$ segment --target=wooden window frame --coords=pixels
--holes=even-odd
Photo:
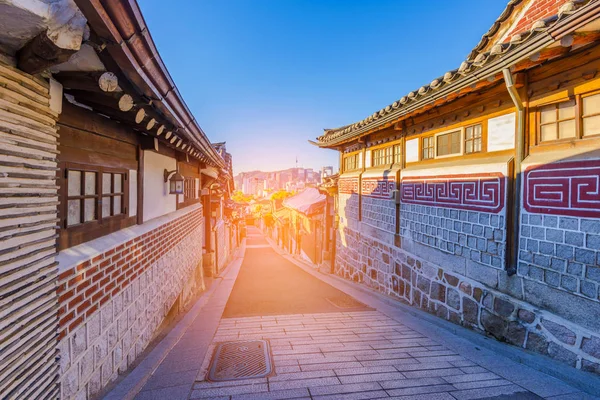
[[[178,200],[178,208],[183,208],[200,202],[200,198],[196,196],[198,188],[196,186],[196,181],[197,177],[192,176],[184,177],[184,195],[178,195],[178,199],[179,201],[179,196],[183,196],[183,201],[179,202]]]
[[[466,155],[475,154],[484,152],[484,129],[482,123],[478,123],[470,125],[464,127],[463,140],[463,154]],[[474,128],[478,126],[480,127],[479,132],[479,137],[474,136],[470,139],[467,138],[467,130],[470,128]],[[481,143],[480,144],[480,149],[476,151],[467,152],[467,144],[472,141],[473,150],[475,147],[475,143],[476,139],[480,139]]]
[[[577,94],[565,99],[544,104],[540,104],[536,106],[534,111],[535,115],[535,145],[538,146],[552,145],[557,144],[590,139],[596,139],[600,138],[600,134],[590,135],[584,135],[583,128],[583,123],[585,118],[600,115],[600,110],[596,113],[583,116],[583,99],[600,94],[600,90],[594,91],[582,94]],[[552,105],[556,106],[557,120],[552,123],[557,124],[562,121],[572,120],[568,119],[558,120],[558,104],[575,100],[575,117],[573,118],[575,121],[575,136],[567,138],[542,141],[541,136],[541,109]]]
[[[434,159],[448,158],[453,157],[459,156],[464,154],[464,127],[459,128],[445,131],[434,134]],[[438,155],[439,148],[438,143],[440,137],[454,134],[458,132],[459,151],[454,153],[450,153],[443,155]],[[452,146],[452,142],[448,145]]]
[[[353,153],[346,155],[343,156],[343,162],[344,172],[348,172],[355,171],[361,168],[360,164],[359,159],[362,153],[360,152],[356,152],[358,153]],[[355,160],[354,161],[350,162],[351,159]]]
[[[579,121],[580,128],[577,129],[581,139],[596,138],[596,139],[600,137],[600,133],[592,135],[584,135],[584,126],[583,122],[585,118],[591,117],[600,116],[600,110],[596,113],[588,115],[583,115],[583,99],[594,96],[600,96],[600,91],[594,91],[588,93],[576,96],[581,100],[579,102],[580,104],[577,111],[580,118],[580,123]]]
[[[536,140],[537,144],[546,144],[553,143],[568,142],[573,140],[580,139],[581,123],[581,111],[580,113],[581,105],[580,96],[576,96],[536,107]],[[562,122],[573,120],[575,121],[575,137],[561,138],[550,140],[542,141],[541,136],[541,129],[542,125],[557,125],[557,135],[559,135],[558,125]],[[558,105],[564,103],[574,101],[576,102],[573,106],[576,115],[573,118],[559,119],[559,110]],[[556,120],[549,123],[542,124],[541,119],[541,110],[550,106],[555,106]]]
[[[375,149],[371,151],[371,167],[379,167],[388,165],[392,165],[394,160],[393,146],[386,146]]]
[[[435,135],[428,135],[430,136],[425,136],[421,138],[420,160],[432,160],[436,158]],[[428,157],[425,157],[425,150],[427,150]],[[428,146],[425,145],[427,140]]]
[[[392,146],[392,150],[393,164],[401,164],[403,155],[403,148],[401,143],[397,143]]]
[[[135,224],[136,217],[129,217],[129,170],[124,168],[117,168],[70,162],[61,162],[59,172],[61,176],[59,191],[61,202],[59,209],[60,226],[58,244],[60,250],[86,242]],[[96,219],[71,226],[67,226],[68,210],[68,199],[77,199],[86,197],[96,197]],[[68,174],[69,170],[96,173],[96,196],[68,196]],[[122,195],[121,208],[122,213],[105,217],[102,212],[102,205],[103,197],[111,197],[111,212],[113,205],[113,198],[117,195]],[[104,173],[122,174],[122,192],[113,192],[114,180],[111,174],[111,193],[102,194]],[[85,220],[82,215],[81,221]]]

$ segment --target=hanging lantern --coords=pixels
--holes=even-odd
[[[164,172],[164,183],[169,182],[169,194],[184,194],[184,178],[177,170],[169,171],[165,169]],[[172,174],[171,178],[168,177]]]

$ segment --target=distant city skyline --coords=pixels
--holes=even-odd
[[[480,0],[461,0],[430,3],[381,0],[376,2],[347,0],[303,1],[256,0],[190,1],[167,2],[160,0],[145,0],[140,3],[147,24],[165,63],[195,118],[213,142],[226,141],[233,158],[234,173],[251,170],[275,170],[294,167],[296,155],[302,167],[317,169],[324,165],[339,166],[338,152],[319,149],[307,142],[323,134],[323,128],[334,128],[356,122],[458,66],[506,6],[506,0],[486,0],[483,8]],[[175,20],[177,24],[164,24]]]

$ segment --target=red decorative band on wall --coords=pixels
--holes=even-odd
[[[401,184],[401,201],[407,203],[493,213],[498,213],[504,208],[505,200],[505,185],[506,179],[502,173],[485,173],[483,174],[467,174],[423,177],[411,177],[403,178]]]
[[[358,177],[353,177],[355,178],[339,178],[338,183],[338,192],[341,194],[356,194],[359,192]]]
[[[361,182],[361,194],[369,197],[383,199],[391,199],[396,186],[395,177],[381,177],[363,178]]]
[[[75,329],[110,299],[121,291],[149,267],[190,234],[203,223],[202,209],[199,208],[109,250],[60,273],[57,292],[59,297],[59,339]]]
[[[536,213],[582,217],[600,218],[600,160],[586,160],[584,161],[562,162],[543,165],[527,168],[524,174],[524,208],[531,213]]]

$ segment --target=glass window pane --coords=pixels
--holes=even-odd
[[[472,153],[473,151],[473,141],[467,141],[465,144],[465,153]]]
[[[122,192],[122,174],[114,174],[114,193],[118,193]]]
[[[478,152],[482,151],[482,138],[480,137],[476,139],[475,139],[473,147],[474,147],[474,152]]]
[[[85,172],[85,194],[88,195],[95,195],[96,193],[96,173],[94,172]]]
[[[574,118],[575,116],[575,101],[573,100],[571,101],[570,101],[558,104],[558,118],[561,120],[565,119]]]
[[[556,109],[555,105],[552,105],[541,108],[540,112],[541,118],[541,123],[547,123],[556,121]]]
[[[121,206],[122,202],[122,200],[121,202],[122,196],[114,196],[113,199],[114,204],[114,208],[113,215],[116,215],[121,214],[122,210]]]
[[[465,139],[468,140],[473,138],[473,127],[467,127],[465,131]]]
[[[595,135],[600,134],[600,115],[597,116],[584,118],[583,121],[583,135],[586,136]]]
[[[96,199],[85,199],[84,202],[84,222],[86,222],[91,221],[96,219]]]
[[[480,125],[476,125],[472,127],[474,131],[474,137],[481,137],[482,131],[482,126]]]
[[[68,200],[67,221],[67,226],[71,226],[79,224],[81,221],[81,200]]]
[[[575,120],[568,120],[559,123],[559,138],[569,138],[576,137],[576,125]]]
[[[105,194],[111,193],[111,174],[109,173],[103,173],[102,182],[102,193]]]
[[[453,154],[460,153],[461,146],[460,141],[460,131],[459,133],[458,131],[451,134],[452,144],[451,153]]]
[[[68,195],[71,196],[77,196],[81,195],[81,171],[68,170]]]
[[[587,115],[600,113],[600,94],[599,94],[583,98],[583,115]]]
[[[557,127],[554,123],[549,125],[545,125],[541,126],[541,141],[545,141],[556,140],[557,138]]]
[[[111,216],[111,198],[109,197],[103,197],[102,202],[102,217],[105,218]]]

